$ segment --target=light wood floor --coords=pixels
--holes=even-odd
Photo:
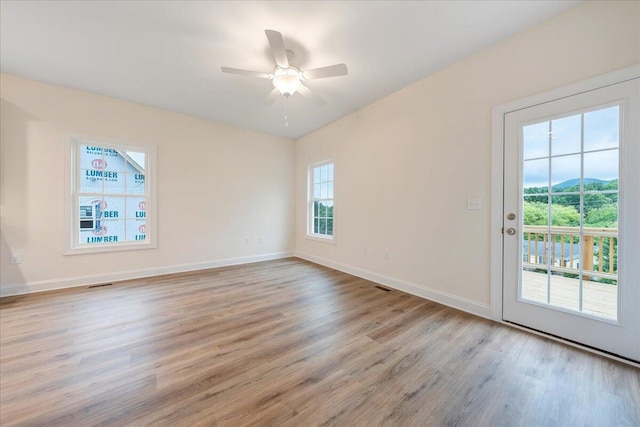
[[[386,292],[367,281],[293,258],[283,260],[133,281],[112,286],[1,299],[0,304],[0,423],[4,426],[148,426],[312,426],[316,425],[355,426],[541,426],[640,426],[640,370],[397,291]]]

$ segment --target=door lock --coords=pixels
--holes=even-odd
[[[516,233],[516,229],[514,228],[507,228],[506,231],[507,234],[510,235],[515,235]]]
[[[507,219],[509,220],[513,220],[517,217],[516,216],[514,213],[510,213],[507,215]]]

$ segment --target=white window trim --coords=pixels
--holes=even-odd
[[[157,211],[156,182],[156,145],[150,145],[111,140],[83,135],[74,134],[64,136],[65,173],[63,199],[64,206],[63,247],[63,255],[72,255],[150,249],[157,249]],[[144,150],[146,155],[145,186],[147,216],[145,223],[148,230],[148,239],[141,241],[133,241],[110,243],[93,246],[78,246],[76,228],[79,223],[79,211],[75,207],[74,193],[77,188],[77,151],[73,148],[83,143],[94,143],[102,147],[135,151]]]
[[[306,239],[329,244],[336,244],[336,218],[335,214],[336,198],[336,189],[335,185],[336,179],[336,163],[333,158],[307,165],[307,187],[306,210]],[[334,185],[333,196],[334,215],[333,220],[333,236],[328,236],[312,233],[313,215],[313,179],[312,172],[314,168],[326,165],[328,164],[333,164],[333,187]]]

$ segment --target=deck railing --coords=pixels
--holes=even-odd
[[[550,263],[552,270],[561,273],[578,274],[580,264],[583,271],[583,280],[590,280],[595,277],[617,280],[617,244],[618,232],[617,228],[601,228],[583,227],[582,240],[580,240],[580,227],[540,226],[525,225],[523,228],[524,268],[547,269]]]

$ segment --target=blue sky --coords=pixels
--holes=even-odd
[[[551,179],[552,185],[571,179],[580,178],[580,158],[581,114],[575,115],[529,125],[523,128],[524,187],[548,186],[549,165],[551,168]],[[619,107],[615,106],[584,113],[584,177],[609,180],[618,178],[618,152],[619,132]],[[588,152],[603,149],[609,151]],[[549,138],[551,132],[552,138],[550,147]],[[548,154],[551,148],[551,163]]]

